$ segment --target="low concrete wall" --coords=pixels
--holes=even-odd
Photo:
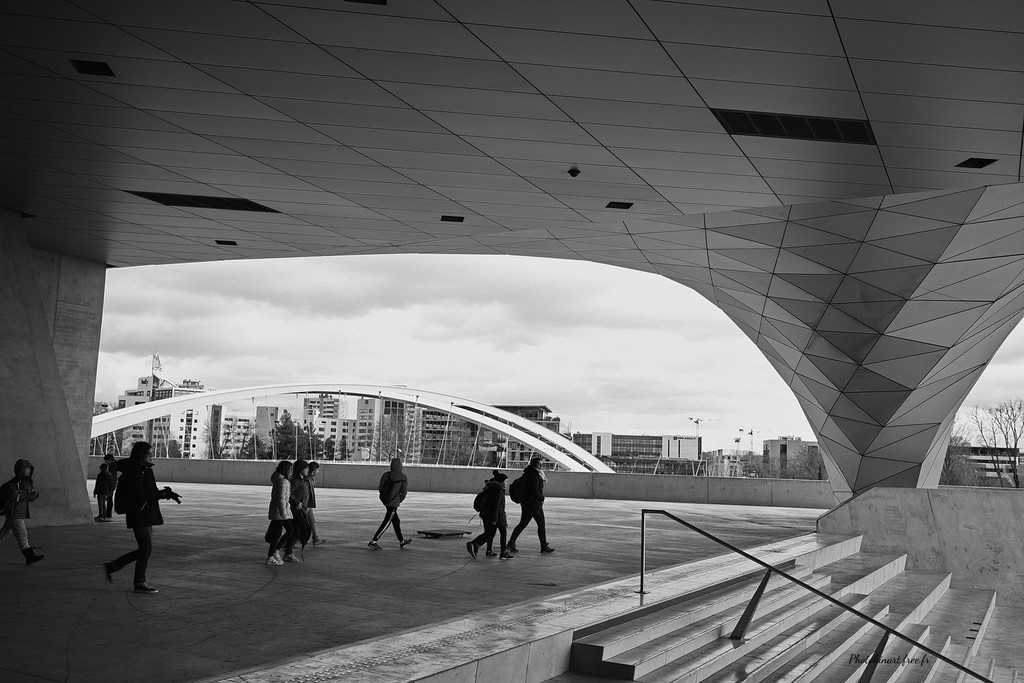
[[[952,573],[952,587],[997,589],[1001,603],[1024,605],[1024,490],[956,487],[933,489],[873,488],[818,518],[818,533],[841,534],[863,534],[862,551],[907,555],[907,568]]]
[[[549,472],[544,494],[554,497],[688,503],[747,505],[828,509],[836,505],[836,500],[827,481],[721,478],[663,475]],[[275,461],[230,460],[156,459],[155,472],[159,484],[178,482],[255,485],[269,485]],[[484,468],[406,466],[411,488],[418,491],[455,493],[476,493],[494,470]],[[389,467],[384,464],[321,463],[318,484],[320,488],[376,489],[381,475]],[[89,457],[88,477],[95,478],[102,458]],[[519,476],[521,470],[504,470],[511,480]]]

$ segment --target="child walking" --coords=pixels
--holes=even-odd
[[[26,564],[30,565],[43,559],[44,555],[37,553],[38,548],[30,547],[25,522],[30,516],[29,503],[39,498],[39,492],[35,491],[32,476],[34,468],[27,459],[18,459],[14,465],[15,476],[6,482],[0,490],[0,506],[6,521],[0,529],[0,542],[4,541],[13,533],[26,560]]]

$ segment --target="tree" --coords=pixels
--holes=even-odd
[[[950,440],[939,481],[939,485],[960,486],[975,486],[982,485],[975,463],[968,457],[969,449],[970,425],[966,419],[957,414],[951,430]]]
[[[997,451],[1001,443],[1003,448],[1018,450],[1020,441],[1024,435],[1024,399],[1019,398],[1002,402],[994,406],[975,407],[971,414],[970,419],[980,438],[982,446],[988,449],[993,468],[997,474],[999,485],[1003,485],[1004,480],[1015,488],[1020,488],[1020,478],[1018,473],[1016,457],[1011,453],[1005,462],[1001,460]]]
[[[166,449],[166,457],[171,458],[182,458],[182,453],[180,445],[177,440],[172,439],[167,442]]]

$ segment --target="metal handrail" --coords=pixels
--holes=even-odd
[[[646,518],[648,514],[659,514],[671,519],[768,570],[776,573],[793,583],[874,625],[910,644],[985,683],[994,683],[994,682],[926,646],[913,638],[909,637],[854,608],[849,606],[783,571],[751,555],[723,540],[664,510],[656,509],[641,509],[641,559],[640,594],[644,595],[644,580],[646,568]]]

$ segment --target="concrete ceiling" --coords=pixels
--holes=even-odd
[[[249,258],[411,252],[555,254],[497,247],[499,237],[608,227],[621,238],[632,221],[681,223],[685,214],[1019,182],[1024,118],[1024,4],[1017,0],[995,2],[820,0],[709,3],[628,0],[388,0],[386,4],[329,0],[176,0],[172,2],[5,0],[0,9],[0,207],[23,213],[31,245],[117,266]],[[728,134],[712,108],[869,121],[877,145]],[[258,212],[165,206],[130,192],[245,198],[274,211]],[[106,63],[113,75],[79,74],[70,60]],[[969,157],[995,160],[983,169],[957,167]],[[628,209],[607,208],[609,202],[631,203]]]

